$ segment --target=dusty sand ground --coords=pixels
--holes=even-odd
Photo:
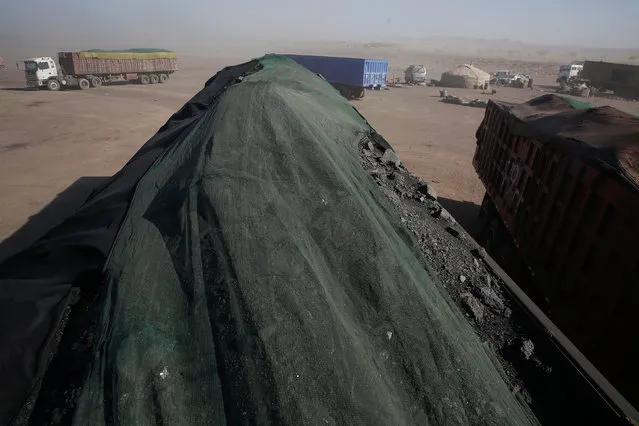
[[[109,176],[118,171],[149,137],[204,84],[207,79],[223,66],[237,63],[247,58],[228,57],[211,59],[191,59],[181,62],[181,69],[167,84],[150,86],[128,85],[106,86],[85,91],[73,90],[58,92],[24,90],[23,75],[10,70],[0,82],[0,236],[0,240],[5,239],[81,177]],[[483,109],[440,103],[438,87],[407,87],[367,93],[365,99],[353,103],[376,129],[394,146],[403,162],[413,171],[434,184],[442,202],[464,226],[470,227],[484,191],[471,164],[475,146],[475,131],[483,116]],[[531,71],[539,88],[533,91],[522,89],[500,89],[492,98],[513,101],[525,101],[546,91],[554,80],[555,65],[518,62],[518,67]],[[639,103],[601,99],[594,99],[595,104],[610,104],[627,112],[639,114]],[[452,64],[462,62],[464,58],[433,56],[429,67],[444,70]],[[489,98],[478,91],[467,89],[448,89],[449,93],[468,98]],[[481,64],[488,72],[508,66],[507,62],[490,61]],[[391,68],[400,71],[405,65],[397,60]],[[432,71],[431,76],[438,79],[437,71]],[[423,58],[419,63],[429,63],[428,58]]]

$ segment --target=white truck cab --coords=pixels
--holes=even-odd
[[[579,73],[583,70],[583,63],[579,62],[574,62],[567,65],[562,65],[559,70],[557,78],[557,82],[562,83],[560,82],[565,82],[572,78],[578,77]]]
[[[58,90],[60,86],[58,79],[58,69],[53,58],[49,57],[35,57],[24,60],[26,81],[28,87],[39,87],[46,86],[53,90]],[[49,87],[50,84],[56,86],[55,88]]]

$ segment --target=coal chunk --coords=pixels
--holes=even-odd
[[[396,153],[391,149],[387,149],[384,153],[381,158],[381,162],[385,164],[391,164],[397,167],[401,164],[401,163]]]
[[[478,296],[482,301],[486,305],[490,307],[499,312],[502,312],[505,308],[504,300],[491,288],[487,286],[480,288],[478,292]]]
[[[422,194],[433,200],[437,200],[437,194],[435,190],[432,186],[433,185],[426,184],[424,183],[417,188],[417,191]]]
[[[532,341],[528,339],[527,339],[525,340],[524,340],[521,347],[521,351],[524,356],[527,360],[531,358],[534,352],[534,345]]]
[[[465,308],[470,314],[473,318],[479,322],[483,321],[484,313],[484,307],[472,294],[468,293],[462,293],[460,296]]]
[[[445,230],[450,234],[457,238],[461,237],[460,236],[460,231],[454,228],[450,227],[446,227]]]

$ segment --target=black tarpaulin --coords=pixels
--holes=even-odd
[[[255,70],[259,65],[256,60],[223,70],[206,83],[206,87],[178,111],[136,154],[125,167],[91,195],[78,211],[27,249],[3,261],[0,265],[0,368],[2,375],[0,382],[0,424],[5,424],[16,415],[42,377],[50,355],[55,334],[68,302],[72,286],[99,285],[95,278],[102,270],[105,261],[134,193],[137,183],[159,156],[181,136],[186,133],[211,106],[222,91],[239,77]]]

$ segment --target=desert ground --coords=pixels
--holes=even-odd
[[[248,57],[220,56],[213,58],[185,57],[180,60],[180,69],[167,84],[143,86],[133,84],[104,86],[98,89],[55,92],[24,89],[24,74],[8,68],[0,82],[0,240],[8,238],[36,214],[46,214],[45,208],[69,188],[89,178],[108,177],[118,171],[127,161],[164,123],[177,110],[201,88],[206,80],[224,66],[239,63]],[[439,88],[415,86],[379,91],[368,91],[364,99],[353,101],[354,105],[391,144],[407,167],[434,185],[444,206],[470,231],[484,192],[472,166],[472,159],[475,147],[475,132],[483,117],[483,109],[440,103]],[[448,93],[467,98],[493,99],[522,102],[552,90],[559,63],[540,60],[526,60],[474,59],[474,64],[491,73],[502,68],[526,73],[534,77],[535,89],[500,88],[495,95],[483,95],[480,90],[464,89],[448,89]],[[440,73],[458,64],[470,62],[474,58],[436,53],[428,55],[406,54],[390,49],[391,73],[401,78],[406,66],[414,62],[426,65],[431,78],[439,79]],[[639,114],[639,103],[611,99],[589,98],[590,102],[600,105],[608,104],[630,113]],[[339,54],[344,52],[323,52],[329,54]]]

